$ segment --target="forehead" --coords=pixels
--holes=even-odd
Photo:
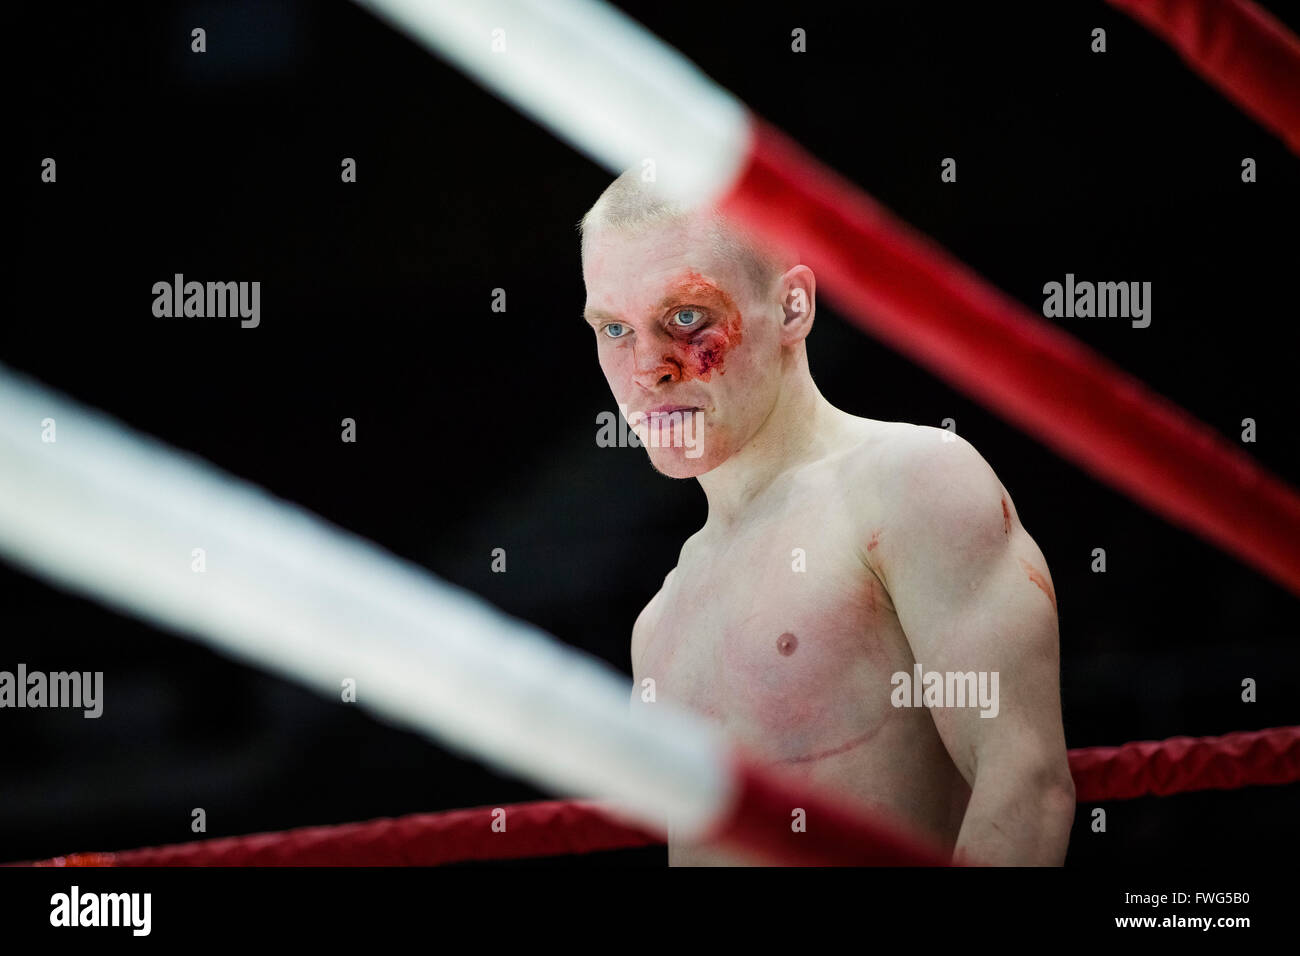
[[[691,273],[704,276],[720,289],[738,298],[743,284],[739,267],[714,247],[708,228],[696,220],[657,224],[632,231],[600,226],[589,232],[584,247],[583,271],[587,294],[587,308],[616,313],[653,308]]]

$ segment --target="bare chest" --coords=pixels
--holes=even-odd
[[[785,763],[813,762],[862,746],[890,716],[890,674],[910,668],[910,652],[887,593],[861,559],[845,523],[826,511],[810,508],[744,529],[720,545],[696,547],[684,555],[662,596],[636,676],[638,683],[652,678],[657,697],[674,700],[715,721],[761,757]]]

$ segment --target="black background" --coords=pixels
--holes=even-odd
[[[12,267],[0,359],[422,564],[626,671],[630,625],[706,512],[699,486],[658,476],[639,450],[596,447],[595,414],[612,406],[585,324],[575,223],[611,176],[362,10],[341,2],[25,4],[11,30]],[[1300,159],[1189,71],[1162,42],[1099,1],[1064,4],[803,3],[795,5],[619,3],[772,122],[1032,309],[1040,308],[1043,283],[1065,277],[1153,282],[1153,325],[1061,319],[1067,329],[1234,441],[1246,416],[1259,422],[1251,454],[1291,483],[1300,482],[1294,371]],[[72,711],[0,711],[0,860],[190,840],[190,809],[206,808],[210,837],[533,798],[538,792],[359,713],[51,588],[7,566],[0,568],[0,669],[105,671],[106,715],[91,721]],[[808,348],[813,375],[830,401],[856,415],[937,425],[949,416],[995,468],[1048,559],[1060,601],[1065,730],[1070,747],[1300,724],[1294,598],[1275,583],[1110,490],[845,323],[824,302]],[[1089,832],[1090,805],[1080,805],[1068,863],[1111,867],[1135,860],[1283,861],[1300,834],[1294,785],[1108,804],[1108,832]],[[262,281],[262,324],[153,318],[151,285],[178,272],[197,278]],[[664,863],[661,848],[568,861]],[[940,183],[939,161],[956,157],[960,181]],[[359,182],[338,181],[343,156],[357,158]],[[58,184],[38,181],[43,157],[57,158]],[[189,53],[192,27],[207,29],[208,53]],[[341,418],[358,420],[358,443],[339,442]],[[508,550],[508,574],[490,573],[492,548]],[[808,53],[790,53],[791,28],[807,29]],[[1090,30],[1107,29],[1109,52],[1090,53]],[[1242,678],[1258,680],[1259,702],[1240,702]],[[1090,572],[1092,548],[1107,549],[1108,572]],[[1258,160],[1258,183],[1240,182],[1245,156]],[[492,289],[507,290],[508,313],[491,312]],[[1269,3],[1295,29],[1300,16]]]

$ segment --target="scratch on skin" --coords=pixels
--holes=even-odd
[[[1011,517],[1008,504],[1004,495],[1001,499],[1001,503],[1004,525],[1004,534],[1009,534],[1011,527]]]
[[[878,546],[879,542],[880,530],[878,529],[872,532],[870,539],[867,545],[867,551],[870,552],[875,550]]]
[[[1057,610],[1057,602],[1050,583],[1044,574],[1036,569],[1031,563],[1022,558],[1019,560],[1029,579],[1033,583],[1047,595],[1054,609]]]
[[[820,760],[846,752],[864,744],[878,732],[878,727],[837,747],[804,755],[782,759],[779,763],[790,764],[806,763]]]

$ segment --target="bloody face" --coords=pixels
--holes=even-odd
[[[693,477],[713,469],[735,453],[758,430],[777,400],[780,384],[779,299],[765,300],[739,264],[719,254],[708,240],[708,229],[697,220],[687,219],[630,232],[597,226],[587,235],[584,263],[587,303],[585,315],[596,336],[598,359],[617,404],[645,445],[655,468],[674,477]]]

